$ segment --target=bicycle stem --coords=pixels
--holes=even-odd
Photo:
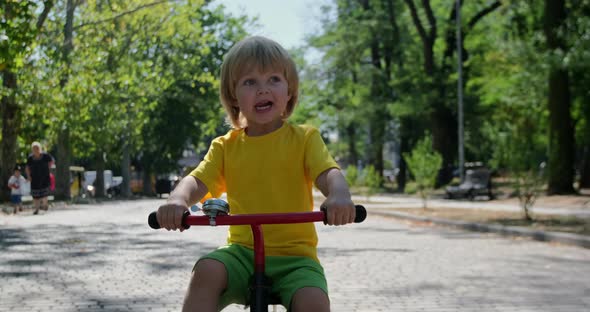
[[[251,311],[268,311],[268,305],[267,298],[270,291],[269,286],[265,272],[265,259],[264,240],[262,228],[261,224],[251,224],[251,228],[253,236],[254,248],[254,269],[251,293]]]

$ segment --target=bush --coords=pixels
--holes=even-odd
[[[355,166],[348,166],[346,169],[345,173],[345,177],[348,183],[351,187],[357,185],[359,177],[359,173],[357,167]]]
[[[367,188],[366,189],[366,193],[367,197],[371,196],[379,191],[382,184],[382,177],[380,173],[376,171],[373,165],[369,165],[363,169],[364,184]]]
[[[429,136],[425,136],[422,140],[418,142],[410,154],[406,153],[403,155],[414,178],[418,192],[423,201],[423,207],[426,208],[427,202],[427,198],[432,190],[434,189],[438,172],[442,164],[442,159],[441,155],[432,149],[432,142]]]

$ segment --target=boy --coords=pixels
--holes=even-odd
[[[23,190],[22,188],[26,182],[25,178],[21,174],[20,170],[20,166],[15,166],[13,175],[9,179],[8,186],[11,190],[11,202],[14,206],[14,214],[18,214],[16,213],[23,210],[22,204],[22,200]]]
[[[298,96],[298,78],[294,62],[283,48],[274,41],[261,37],[250,37],[236,44],[227,54],[221,67],[220,98],[233,129],[213,141],[205,158],[193,172],[182,180],[172,193],[166,204],[158,208],[157,215],[159,224],[168,230],[181,229],[182,214],[193,204],[207,195],[217,198],[221,193],[226,192],[232,214],[313,211],[312,184],[316,185],[327,198],[324,203],[328,208],[328,225],[343,225],[354,221],[355,211],[347,184],[336,163],[330,155],[317,129],[291,124],[286,121],[296,107]],[[324,273],[317,257],[317,235],[313,223],[285,225],[264,225],[265,247],[267,274],[273,281],[272,291],[279,294],[282,304],[292,311],[329,311],[329,301]],[[249,226],[230,226],[227,245],[199,259],[194,268],[192,278],[185,298],[183,311],[217,311],[232,303],[246,304],[252,261],[252,238]]]

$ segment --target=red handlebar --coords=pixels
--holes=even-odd
[[[326,216],[325,209],[322,207],[322,211],[287,213],[254,214],[234,215],[220,215],[215,217],[215,225],[245,225],[268,224],[286,224],[293,223],[322,222],[326,223]],[[184,214],[182,223],[185,228],[195,225],[211,225],[211,218],[205,215],[199,216],[190,215],[188,211]],[[356,205],[356,214],[355,223],[361,223],[366,217],[366,209],[361,205]],[[148,218],[148,224],[154,229],[160,228],[157,218],[156,212],[152,212]]]

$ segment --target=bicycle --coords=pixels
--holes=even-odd
[[[283,224],[296,223],[323,222],[327,225],[327,207],[321,207],[320,211],[287,213],[253,214],[229,215],[229,205],[224,201],[220,199],[208,199],[203,204],[201,209],[205,215],[200,216],[192,215],[187,211],[183,214],[182,225],[186,230],[192,226],[201,226],[250,225],[253,234],[254,244],[254,271],[250,288],[250,311],[255,312],[267,312],[269,305],[281,304],[278,298],[269,293],[272,284],[265,274],[265,265],[264,242],[261,224]],[[356,211],[355,223],[363,222],[366,217],[366,209],[361,205],[355,205]],[[148,218],[148,224],[154,229],[161,229],[157,219],[156,212],[152,212]]]

